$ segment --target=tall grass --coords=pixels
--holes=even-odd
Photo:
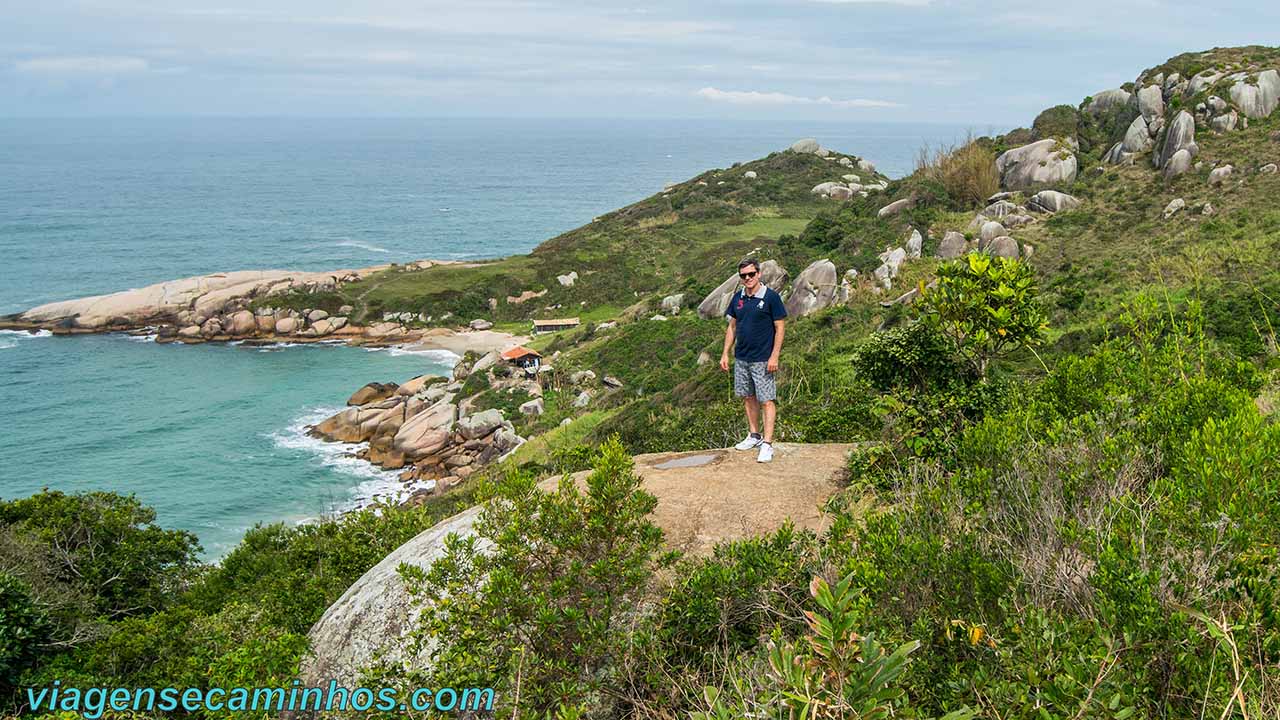
[[[983,204],[987,198],[999,191],[999,176],[996,169],[994,152],[984,143],[980,142],[970,133],[961,144],[931,146],[927,143],[918,150],[916,161],[916,174],[921,177],[940,182],[955,205],[967,208]]]

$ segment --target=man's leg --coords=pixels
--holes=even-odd
[[[744,406],[749,425],[750,431],[753,435],[760,433],[760,404],[754,396],[748,396],[744,398]],[[772,421],[768,420],[770,428]]]
[[[763,436],[764,442],[772,444],[773,440],[776,414],[776,404],[774,400],[763,401],[763,423],[764,427]]]

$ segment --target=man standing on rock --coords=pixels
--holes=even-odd
[[[775,373],[778,368],[780,351],[783,343],[786,311],[779,293],[763,285],[758,260],[746,259],[739,263],[738,270],[743,286],[733,296],[725,313],[728,320],[720,366],[723,371],[729,371],[729,348],[734,346],[734,394],[743,398],[750,434],[734,447],[739,450],[748,450],[759,447],[757,462],[771,462],[773,454],[772,446],[776,414],[776,394]],[[763,409],[763,436],[760,423]]]

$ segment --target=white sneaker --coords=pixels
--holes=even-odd
[[[761,442],[757,462],[764,463],[772,462],[773,457],[773,447],[771,443]]]
[[[752,449],[762,444],[762,437],[749,434],[746,438],[733,447],[738,450],[744,451]]]

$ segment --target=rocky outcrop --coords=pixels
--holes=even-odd
[[[913,208],[916,201],[914,197],[907,197],[892,202],[879,209],[877,217],[882,219],[892,217],[906,210]]]
[[[420,376],[400,386],[390,383],[370,383],[355,393],[349,401],[351,406],[309,429],[312,435],[330,441],[349,443],[368,443],[357,455],[387,469],[405,469],[401,476],[404,480],[459,478],[496,459],[523,442],[497,409],[469,414],[463,409],[467,402],[457,403],[458,384],[447,385],[442,378]],[[480,372],[473,366],[469,372]]]
[[[772,532],[788,521],[800,529],[822,531],[829,522],[819,509],[837,489],[851,445],[777,445],[774,460],[763,475],[752,454],[718,450],[636,456],[634,465],[646,491],[658,498],[652,519],[662,530],[666,546],[697,556],[708,556],[716,544]],[[362,670],[376,658],[381,662],[402,663],[423,670],[428,654],[411,655],[407,638],[422,610],[409,595],[398,570],[403,564],[427,569],[444,554],[444,540],[450,535],[471,536],[482,509],[479,505],[443,521],[411,539],[364,574],[324,612],[308,634],[312,651],[304,661],[300,674],[304,684],[314,685],[336,680],[339,685],[355,687]],[[539,484],[543,490],[552,490],[560,478],[552,478]],[[580,487],[585,481],[586,472],[573,476]]]
[[[669,315],[673,315],[678,314],[683,305],[685,296],[683,292],[663,297],[660,303],[660,309]]]
[[[1008,190],[1029,190],[1047,186],[1068,185],[1075,180],[1078,168],[1072,140],[1061,140],[1050,138],[1009,150],[999,156],[996,162],[1001,188]]]
[[[563,275],[558,275],[556,279],[559,284],[566,287],[570,287],[574,285],[579,276],[576,271],[572,271]]]
[[[1234,103],[1247,118],[1258,119],[1269,117],[1280,102],[1280,75],[1274,68],[1258,74],[1255,82],[1251,83],[1244,79],[1239,80],[1231,87],[1230,95]]]
[[[944,236],[939,245],[937,252],[937,257],[944,259],[953,259],[959,257],[965,253],[967,242],[965,238],[961,233],[954,231],[948,231]]]
[[[1046,190],[1035,194],[1027,201],[1027,207],[1031,210],[1044,213],[1054,213],[1075,208],[1080,205],[1080,200],[1068,194],[1051,190]]]
[[[1086,107],[1086,112],[1095,115],[1102,115],[1127,106],[1132,96],[1130,92],[1121,88],[1105,90],[1095,94],[1090,102]]]
[[[741,284],[736,269],[733,274],[707,295],[698,307],[698,314],[705,318],[715,318],[722,317],[734,293]],[[760,264],[761,277],[764,284],[777,291],[784,286],[789,276],[786,270],[773,260],[767,260]]]
[[[836,267],[830,260],[822,259],[811,264],[795,278],[791,293],[785,303],[786,310],[789,317],[801,317],[831,306],[838,298],[837,273]]]
[[[1165,133],[1164,140],[1159,152],[1153,155],[1153,161],[1157,169],[1161,170],[1167,178],[1186,172],[1191,166],[1191,160],[1198,152],[1199,148],[1195,141],[1195,120],[1191,114],[1183,110],[1178,113],[1170,123]],[[1175,162],[1174,158],[1182,154]]]

